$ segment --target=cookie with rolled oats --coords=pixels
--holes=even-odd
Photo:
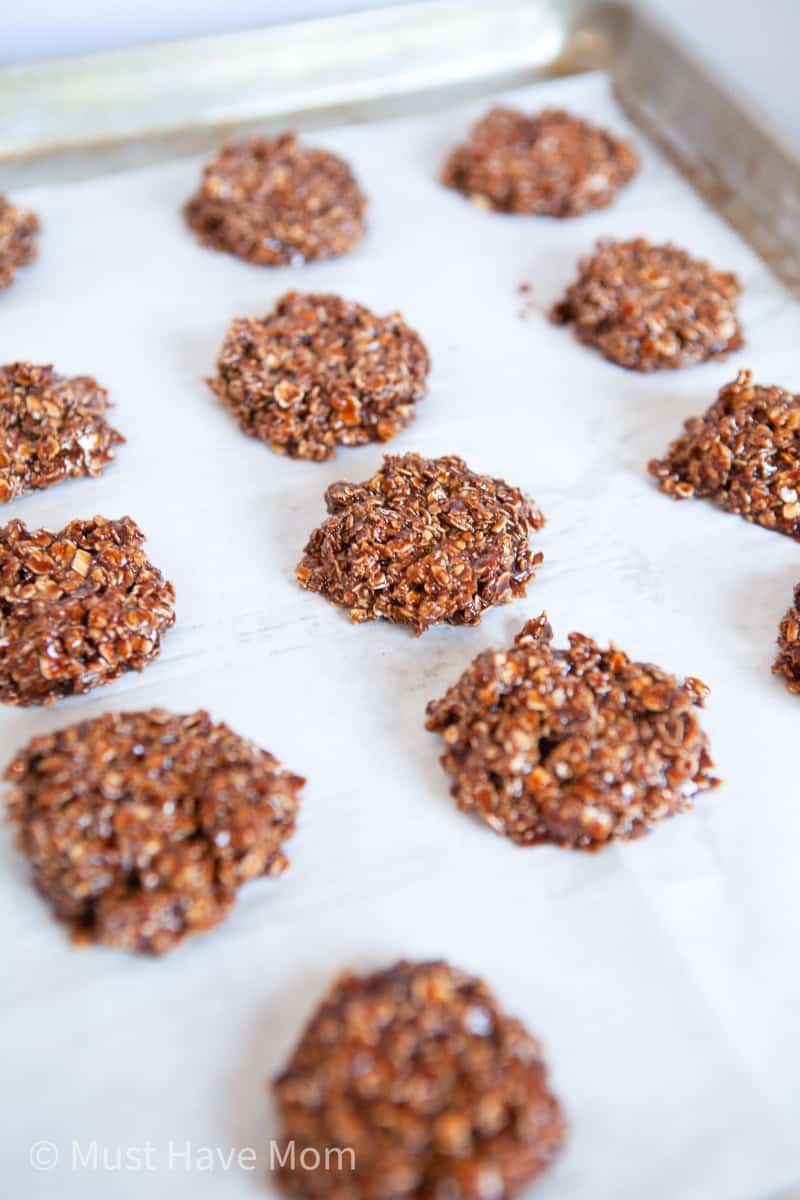
[[[349,253],[364,236],[367,201],[346,161],[326,149],[305,147],[291,131],[273,139],[259,137],[225,144],[205,166],[199,189],[184,208],[184,217],[200,242],[210,248],[232,254],[255,264],[265,266],[298,265],[305,262]]]
[[[351,621],[359,623],[379,618],[410,625],[418,636],[435,623],[476,625],[486,609],[524,594],[544,556],[530,547],[530,535],[542,528],[545,519],[534,503],[517,488],[500,479],[476,474],[457,455],[431,459],[411,453],[400,456],[387,455],[379,471],[364,483],[334,482],[325,493],[329,518],[311,534],[296,573],[300,585],[349,610]]]
[[[114,447],[124,442],[124,437],[105,420],[108,407],[107,393],[92,377],[65,378],[51,367],[18,362],[0,368],[0,503],[7,502],[22,494],[46,488],[70,478],[100,475],[115,457]]]
[[[144,534],[130,517],[113,520],[98,516],[90,520],[74,520],[60,531],[30,530],[18,519],[0,528],[0,702],[19,705],[48,704],[62,697],[81,694],[108,683],[130,670],[141,671],[160,654],[162,638],[175,621],[174,588],[148,559],[143,549]]]
[[[272,1084],[281,1124],[278,1180],[287,1193],[313,1200],[374,1200],[378,1197],[406,1197],[411,1200],[458,1196],[461,1200],[497,1200],[515,1195],[545,1171],[565,1140],[565,1121],[549,1081],[541,1046],[520,1021],[506,1015],[485,982],[441,961],[416,963],[403,962],[364,977],[346,973],[336,979],[303,1033],[285,1069]]]
[[[4,196],[0,195],[0,291],[11,285],[18,269],[33,262],[37,254],[36,240],[39,229],[39,221],[34,213],[18,209]]]
[[[78,941],[99,943],[121,949],[158,954],[169,951],[190,936],[210,930],[228,916],[240,887],[254,877],[280,875],[288,865],[282,846],[294,829],[302,779],[284,770],[273,756],[200,711],[183,716],[152,708],[141,712],[109,713],[33,739],[12,761],[4,776],[13,785],[7,805],[18,848],[31,862],[37,889]]]
[[[238,319],[231,325],[218,360],[216,376],[208,382],[248,435],[261,439],[279,454],[316,461],[332,458],[338,447],[389,441],[410,424],[425,392],[430,360],[422,339],[397,313],[380,318],[365,307],[335,295],[288,292],[264,318]]]
[[[565,650],[552,647],[552,630],[544,614],[526,624],[510,649],[482,652],[441,699],[429,702],[426,728],[441,735],[446,747],[440,762],[451,779],[451,792],[462,811],[476,814],[497,833],[525,847],[547,842],[586,851],[646,834],[661,819],[691,808],[695,796],[716,786],[708,741],[697,716],[709,689],[695,677],[680,681],[652,664],[635,662],[617,647],[602,648],[585,634],[573,633]]]
[[[778,638],[778,653],[773,665],[773,673],[783,675],[788,692],[800,694],[800,583],[794,590],[793,602],[780,623]]]
[[[564,299],[551,309],[551,320],[558,324],[572,324],[576,339],[599,350],[607,359],[629,369],[645,372],[686,366],[725,356],[744,345],[736,307],[741,289],[735,274],[723,272],[671,245],[651,245],[644,237],[625,242],[599,241],[595,254],[580,261],[577,280],[568,288]]]
[[[588,211],[607,207],[638,170],[638,160],[631,144],[563,110],[546,110],[531,115],[512,108],[498,107],[489,111],[472,129],[469,141],[453,150],[443,168],[442,183],[461,192],[479,207],[506,213],[574,217]]]
[[[657,480],[660,490],[673,499],[706,498],[726,511],[743,517],[748,521],[800,540],[800,396],[779,387],[754,384],[750,370],[741,370],[736,379],[723,387],[704,415],[686,420],[683,434],[672,443],[663,459],[651,460],[647,470]]]

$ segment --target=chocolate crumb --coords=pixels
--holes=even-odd
[[[4,196],[0,195],[0,291],[10,286],[18,269],[33,262],[37,254],[36,236],[39,230],[39,222],[35,213],[23,211],[13,206]]]
[[[237,419],[243,431],[266,442],[274,451],[292,457],[319,461],[333,457],[338,445],[352,446],[388,441],[412,422],[416,402],[424,396],[430,359],[421,338],[396,314],[381,319],[366,308],[333,295],[288,293],[279,299],[271,313],[262,319],[239,319],[232,323],[218,360],[218,375],[208,383]]]
[[[690,808],[696,794],[717,786],[707,740],[694,710],[702,705],[709,689],[701,681],[689,677],[682,683],[652,664],[636,663],[614,645],[604,650],[584,634],[571,633],[567,650],[552,648],[552,630],[544,614],[526,624],[510,650],[482,652],[443,698],[428,704],[426,728],[442,735],[447,749],[440,761],[452,781],[451,791],[462,811],[475,813],[495,831],[524,846],[548,843],[589,850],[646,834],[659,820]]]
[[[565,1139],[565,1124],[559,1104],[550,1088],[541,1046],[519,1021],[506,1015],[485,983],[443,962],[403,963],[367,976],[339,975],[309,1022],[284,1072],[272,1083],[282,1128],[279,1182],[288,1194],[322,1200],[375,1200],[379,1197],[407,1197],[411,1200],[457,1197],[461,1200],[501,1200],[516,1195],[547,1167]],[[333,1147],[344,1151],[340,1155],[325,1153]]]
[[[578,280],[568,288],[565,298],[551,310],[551,320],[558,324],[574,323],[575,336],[580,342],[595,346],[607,359],[627,368],[642,371],[681,367],[724,356],[743,345],[735,306],[741,290],[736,275],[717,271],[706,262],[693,259],[684,251],[669,245],[654,246],[642,238],[626,242],[599,242],[595,255],[580,260]]]
[[[279,874],[289,865],[280,847],[294,830],[301,779],[282,770],[275,758],[200,711],[183,717],[155,708],[144,712],[107,714],[32,740],[9,765],[4,776],[13,786],[7,805],[18,848],[32,864],[36,886],[59,920],[69,925],[76,939],[156,955],[172,949],[190,935],[207,931],[223,920],[233,906],[239,886],[258,876]]]
[[[724,386],[704,416],[685,421],[685,432],[672,443],[664,459],[650,461],[647,471],[658,480],[659,489],[676,501],[696,496],[709,499],[720,507],[751,522],[800,540],[800,396],[775,386],[753,385],[751,371],[741,370],[734,381]]]
[[[638,170],[638,159],[631,145],[588,123],[561,110],[546,110],[533,115],[502,107],[493,109],[474,125],[469,141],[453,150],[444,167],[442,183],[463,193],[479,207],[509,213],[573,217],[590,210],[607,207]]]
[[[130,516],[114,521],[98,516],[88,521],[74,520],[58,533],[43,529],[29,531],[22,521],[14,520],[0,528],[0,701],[15,705],[48,704],[61,697],[80,694],[110,682],[129,670],[140,671],[159,655],[162,636],[174,622],[174,588],[148,560],[142,548],[144,535]]]
[[[539,311],[539,306],[533,294],[533,285],[528,282],[523,282],[518,285],[517,291],[519,296],[522,298],[518,312],[519,319],[526,321],[533,315]]]
[[[113,446],[124,443],[124,438],[106,422],[107,393],[93,378],[82,376],[69,379],[57,374],[52,367],[19,362],[0,368],[0,503],[8,502],[21,494],[49,487],[71,477],[98,476],[115,457]]]
[[[351,621],[362,622],[378,618],[411,625],[418,635],[440,620],[454,625],[478,623],[485,609],[524,594],[543,556],[530,550],[529,535],[543,526],[545,517],[522,492],[501,480],[473,473],[456,455],[429,460],[415,453],[401,456],[386,455],[381,469],[365,483],[334,482],[324,494],[330,517],[310,536],[296,574],[301,587],[323,594],[332,603],[349,609]]]
[[[185,218],[201,243],[213,249],[228,252],[257,265],[274,266],[299,263],[348,253],[361,239],[365,230],[366,201],[346,161],[325,150],[302,146],[294,133],[288,132],[275,139],[256,138],[246,141],[228,143],[205,165],[201,186],[185,207]]]
[[[784,676],[787,689],[792,693],[800,694],[800,584],[794,590],[793,604],[788,610],[780,623],[778,639],[779,651],[772,668],[773,672]]]

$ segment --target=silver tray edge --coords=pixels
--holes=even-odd
[[[743,236],[788,288],[800,296],[800,163],[770,127],[729,91],[672,34],[625,3],[594,3],[584,0],[419,0],[407,5],[273,27],[264,30],[146,46],[76,58],[0,68],[0,191],[58,180],[87,177],[209,149],[224,137],[255,130],[270,132],[289,125],[302,129],[429,110],[538,78],[593,69],[607,69],[625,111],[683,172],[698,192]]]

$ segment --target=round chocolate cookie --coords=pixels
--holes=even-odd
[[[380,319],[366,308],[333,295],[289,293],[279,299],[272,312],[262,319],[239,319],[232,323],[218,361],[218,375],[208,383],[233,414],[244,432],[261,439],[279,454],[318,461],[333,457],[338,445],[355,446],[377,441],[388,441],[413,420],[415,403],[424,396],[430,359],[421,338],[396,314]]]
[[[162,636],[174,622],[174,588],[148,560],[142,548],[144,535],[130,516],[114,521],[98,516],[88,521],[74,520],[58,533],[43,529],[30,531],[17,519],[0,528],[0,701],[18,705],[47,704],[60,697],[84,693],[131,670],[141,670],[159,655]]]
[[[22,211],[13,206],[4,196],[0,195],[0,291],[12,284],[17,269],[30,264],[35,258],[37,253],[36,238],[39,228],[38,218],[34,213]]]
[[[800,694],[800,584],[795,588],[792,606],[788,609],[780,624],[778,639],[778,654],[773,665],[773,672],[784,676],[787,689],[792,693]]]
[[[544,1171],[565,1138],[565,1125],[557,1099],[550,1090],[541,1047],[519,1021],[505,1015],[484,982],[440,962],[402,963],[363,978],[346,973],[337,979],[306,1028],[286,1069],[272,1084],[282,1124],[279,1180],[288,1193],[308,1198],[367,1200],[402,1196],[412,1200],[456,1197],[460,1200],[508,1200]]]
[[[366,201],[347,163],[327,150],[303,147],[291,132],[273,140],[261,138],[227,144],[205,165],[201,186],[185,207],[186,219],[200,241],[211,248],[236,255],[258,265],[277,266],[342,255],[352,250],[364,234]]]
[[[641,238],[627,242],[599,242],[596,254],[581,261],[577,281],[568,288],[565,298],[551,310],[551,319],[558,324],[573,323],[577,339],[600,350],[606,358],[626,368],[642,371],[682,367],[710,359],[720,358],[744,344],[735,308],[741,289],[736,275],[715,270],[706,262],[693,259],[684,251],[669,245],[654,246]]]
[[[281,769],[275,758],[200,711],[182,717],[156,708],[145,712],[108,714],[32,740],[8,767],[4,777],[14,785],[7,804],[18,847],[32,863],[36,885],[55,913],[82,940],[143,952],[164,953],[192,934],[207,931],[222,921],[234,904],[238,887],[257,876],[280,874],[288,864],[281,847],[294,830],[299,791],[305,781]]]
[[[696,496],[709,499],[727,512],[737,514],[749,521],[800,540],[800,397],[779,387],[754,385],[750,371],[742,370],[734,381],[724,386],[704,416],[686,420],[683,434],[671,444],[664,459],[650,461],[647,471],[657,479],[661,491],[677,501]]]
[[[26,362],[0,367],[0,503],[9,501],[21,494],[48,487],[70,477],[99,475],[115,456],[113,447],[124,442],[124,438],[105,419],[108,393],[89,377],[63,378],[49,366],[35,366]]]
[[[330,602],[349,609],[351,621],[362,622],[380,617],[412,626],[418,635],[439,620],[458,625],[478,623],[484,610],[523,594],[543,556],[530,550],[529,533],[544,526],[544,516],[522,492],[501,480],[473,473],[456,455],[429,460],[417,454],[386,456],[382,468],[365,483],[334,482],[324,494],[330,517],[310,536],[296,574],[301,587],[323,594]]]
[[[634,663],[618,648],[601,649],[588,636],[572,633],[566,651],[551,648],[552,629],[543,614],[526,625],[510,650],[482,652],[443,698],[428,704],[426,728],[441,734],[447,747],[440,762],[452,780],[451,791],[462,811],[475,813],[496,832],[526,846],[549,842],[579,849],[595,849],[611,841],[641,836],[661,819],[690,808],[695,795],[716,786],[707,740],[694,710],[703,704],[708,688],[692,677],[682,683],[651,664]]]
[[[638,159],[631,145],[562,110],[545,110],[532,116],[512,108],[493,108],[473,127],[469,141],[452,151],[442,173],[442,183],[463,193],[478,206],[499,212],[570,217],[610,205],[617,193],[638,171]]]

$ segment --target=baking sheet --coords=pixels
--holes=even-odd
[[[567,1150],[535,1191],[542,1200],[750,1200],[790,1188],[799,1177],[800,1060],[796,861],[800,832],[796,756],[800,704],[769,674],[778,622],[800,577],[800,547],[701,503],[673,504],[655,490],[643,467],[742,365],[760,380],[800,390],[800,311],[753,254],[639,138],[644,169],[611,210],[565,222],[486,215],[436,184],[442,157],[485,103],[421,119],[327,131],[314,140],[349,157],[371,199],[369,236],[351,257],[298,269],[259,270],[196,246],[178,213],[197,180],[197,160],[16,195],[43,217],[41,259],[0,299],[0,360],[53,361],[63,373],[92,373],[109,388],[127,444],[103,479],[70,483],[17,502],[7,514],[56,529],[74,516],[132,514],[147,533],[150,556],[176,584],[178,620],[158,661],[141,675],[46,710],[0,712],[5,758],[32,735],[113,709],[204,706],[309,778],[288,874],[248,886],[225,925],[161,961],[72,947],[28,884],[28,870],[3,834],[0,891],[5,1088],[0,1184],[14,1200],[268,1196],[269,1141],[277,1132],[263,1083],[282,1063],[331,976],[344,966],[369,969],[401,957],[445,957],[486,977],[506,1006],[542,1037],[572,1129]],[[367,478],[381,462],[379,447],[342,452],[332,464],[291,463],[242,435],[203,383],[232,317],[263,312],[287,288],[336,291],[385,313],[398,308],[423,334],[435,360],[429,397],[393,450],[462,454],[470,465],[524,487],[545,510],[544,564],[526,599],[490,612],[477,629],[436,628],[420,639],[392,625],[351,626],[341,612],[297,588],[292,573],[330,480]],[[440,694],[482,648],[507,644],[526,619],[546,607],[560,643],[575,628],[712,685],[705,721],[724,786],[647,839],[590,856],[552,848],[521,850],[455,811],[437,761],[439,742],[423,730],[425,701]],[[746,348],[725,363],[641,377],[606,363],[544,317],[599,235],[672,239],[742,277]],[[522,105],[560,104],[629,132],[599,74],[537,85],[507,97]]]

